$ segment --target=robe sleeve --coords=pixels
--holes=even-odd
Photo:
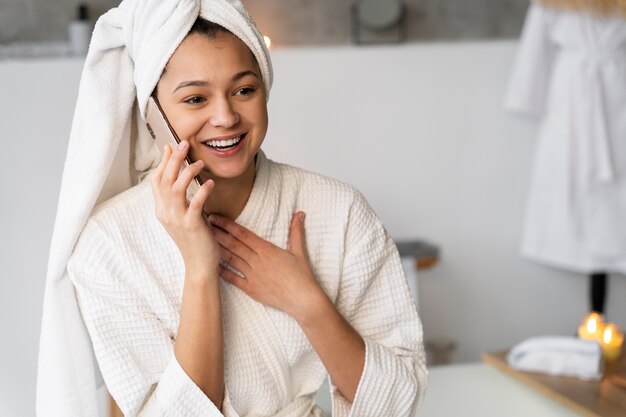
[[[551,70],[555,50],[555,46],[550,37],[550,29],[552,21],[552,12],[545,7],[532,2],[526,16],[506,94],[504,104],[505,110],[533,117],[541,117],[545,111],[547,92],[550,84]]]
[[[421,323],[403,271],[397,247],[363,197],[359,193],[351,210],[346,232],[345,253],[338,297],[336,304],[337,308],[365,341],[366,352],[364,369],[352,404],[347,402],[329,377],[333,417],[357,416],[362,417],[413,417],[424,394],[427,383],[427,374],[423,344]]]
[[[97,360],[107,388],[125,416],[158,417],[216,417],[221,416],[238,417],[230,402],[227,389],[225,392],[221,411],[188,376],[174,355],[174,337],[147,302],[132,284],[132,273],[113,242],[96,221],[90,220],[84,230],[67,265],[69,276],[75,288],[80,311],[89,333]]]

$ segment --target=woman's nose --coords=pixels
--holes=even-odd
[[[229,101],[225,98],[220,98],[214,102],[209,121],[213,126],[218,127],[229,128],[235,125],[239,122],[239,116]]]

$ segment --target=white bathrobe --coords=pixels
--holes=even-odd
[[[536,116],[540,124],[521,250],[526,257],[549,265],[583,273],[600,272],[626,272],[626,20],[619,16],[601,17],[574,11],[558,11],[533,2],[528,11],[505,104],[509,110]]]
[[[106,385],[125,415],[149,417],[264,416],[291,417],[322,416],[322,410],[314,406],[314,395],[326,376],[324,366],[297,322],[285,313],[257,302],[236,287],[221,281],[224,340],[225,399],[221,413],[187,375],[174,357],[174,345],[178,329],[185,268],[179,251],[156,217],[150,180],[145,181],[97,207],[83,231],[68,263],[68,273],[75,287],[80,307]],[[365,367],[352,405],[331,385],[333,417],[413,417],[426,388],[426,374],[421,325],[405,279],[396,246],[360,193],[338,181],[268,160],[260,151],[255,182],[249,200],[237,221],[278,246],[286,248],[291,217],[297,210],[305,211],[307,246],[316,278],[325,292],[366,343]]]

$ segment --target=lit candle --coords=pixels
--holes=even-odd
[[[603,316],[595,312],[591,312],[583,318],[582,322],[578,329],[578,334],[581,339],[586,340],[598,340],[602,334],[604,329],[604,321]]]
[[[605,326],[601,336],[598,340],[602,348],[604,356],[609,361],[617,359],[620,355],[624,338],[624,334],[620,330],[615,324],[610,323]]]
[[[271,48],[271,40],[269,36],[264,35],[264,37],[263,35],[264,41],[268,49]]]

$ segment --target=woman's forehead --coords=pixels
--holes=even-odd
[[[247,70],[254,72],[260,76],[258,66],[253,54],[249,49],[239,38],[227,32],[219,32],[215,38],[210,38],[205,35],[196,33],[189,35],[183,40],[170,59],[167,65],[167,73],[172,74],[173,78],[190,75],[227,75],[232,72],[237,73]]]

